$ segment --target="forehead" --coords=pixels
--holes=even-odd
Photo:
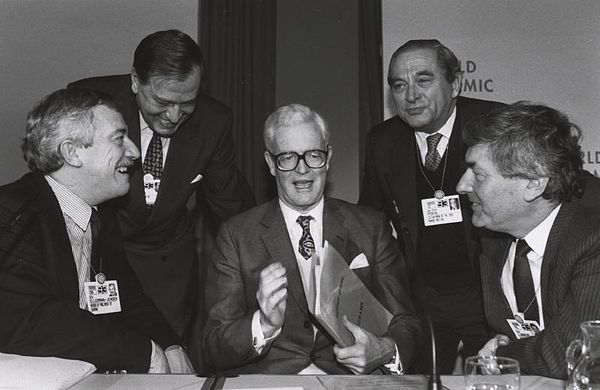
[[[412,74],[417,73],[423,73],[425,72],[433,74],[440,74],[441,70],[437,62],[437,55],[432,49],[415,49],[399,54],[394,60],[390,68],[391,75],[397,74],[408,73]]]
[[[105,134],[120,131],[126,131],[127,126],[120,112],[113,108],[103,105],[99,105],[91,108],[92,118],[92,122],[96,135]]]
[[[274,130],[273,142],[274,152],[279,153],[291,151],[302,152],[313,149],[322,149],[327,145],[324,145],[325,141],[320,132],[316,124],[309,122],[296,123],[298,124],[281,126]]]
[[[183,102],[195,99],[198,93],[200,85],[200,73],[198,69],[194,69],[188,76],[186,79],[182,80],[169,76],[152,76],[144,86],[154,98],[172,102]]]
[[[471,166],[475,168],[484,169],[489,172],[496,172],[498,171],[492,157],[489,146],[488,144],[478,144],[468,148],[465,159],[467,163]]]

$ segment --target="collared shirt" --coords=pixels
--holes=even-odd
[[[543,259],[548,238],[555,219],[562,205],[558,205],[547,217],[523,238],[532,250],[527,255],[531,271],[537,303],[539,308],[540,330],[545,328],[544,321],[541,288],[541,271]],[[513,282],[513,272],[516,248],[516,242],[513,242],[510,247],[508,257],[504,265],[501,278],[501,283],[502,289],[513,313],[514,314],[518,312]]]
[[[310,232],[315,244],[316,253],[320,260],[320,265],[316,266],[315,271],[315,275],[317,282],[317,290],[319,290],[318,284],[319,282],[324,259],[322,255],[323,249],[323,219],[324,197],[322,197],[315,207],[308,212],[304,213],[300,213],[288,206],[279,199],[279,203],[285,222],[289,237],[293,247],[300,273],[305,293],[308,297],[311,261],[306,259],[300,254],[298,249],[300,240],[302,235],[302,227],[297,222],[299,215],[309,215],[313,218],[310,222]],[[276,338],[280,333],[281,329],[277,330],[274,335],[267,339],[264,338],[260,324],[259,309],[254,314],[252,324],[252,332],[255,348],[260,354],[266,344]],[[395,345],[396,351],[394,363],[386,366],[394,373],[402,374],[402,366],[397,345]],[[326,374],[315,365],[311,364],[297,374],[312,375]],[[313,324],[313,337],[316,336],[317,329]]]
[[[87,305],[83,288],[82,281],[89,281],[89,269],[82,270],[82,264],[89,264],[91,260],[92,242],[92,235],[90,225],[90,220],[92,209],[87,203],[49,175],[44,175],[46,179],[57,199],[62,212],[70,242],[79,280],[79,302],[80,308],[85,309]]]
[[[421,161],[424,161],[428,151],[427,137],[438,133],[442,135],[442,137],[439,142],[437,146],[437,150],[440,156],[443,156],[445,152],[449,142],[450,136],[451,136],[456,117],[456,106],[451,115],[441,129],[433,133],[428,133],[419,131],[415,131],[415,137],[416,141],[421,157]]]
[[[155,132],[148,126],[143,117],[141,113],[139,113],[140,127],[140,140],[141,158],[142,163],[145,161],[146,153],[151,140]],[[166,137],[161,137],[162,147],[163,167],[165,166],[166,162],[167,155],[171,139]]]

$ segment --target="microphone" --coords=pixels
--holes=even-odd
[[[417,258],[416,251],[413,244],[408,226],[404,217],[400,212],[395,199],[392,194],[392,188],[389,175],[385,174],[385,178],[386,184],[392,200],[392,204],[394,213],[391,215],[392,223],[399,236],[401,235],[404,246],[404,253],[410,266],[411,280],[411,295],[417,306],[417,310],[421,313],[425,313],[430,333],[430,337],[432,352],[431,374],[428,381],[428,390],[441,390],[445,388],[442,385],[440,376],[437,370],[435,336],[434,330],[427,301],[423,295],[424,291],[419,294],[416,292],[423,289],[424,283],[422,279]]]
[[[430,315],[428,312],[427,318],[428,324],[430,331],[430,335],[432,350],[432,368],[428,383],[428,390],[441,390],[445,388],[442,385],[440,376],[437,371],[436,354],[435,337],[434,330]]]

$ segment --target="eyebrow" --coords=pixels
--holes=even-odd
[[[186,101],[182,102],[175,102],[165,99],[161,98],[154,93],[154,91],[151,91],[151,95],[154,100],[162,104],[166,103],[167,104],[172,104],[170,103],[179,104],[181,105],[193,103],[196,99],[196,98]]]
[[[415,74],[418,76],[435,76],[435,73],[429,70],[421,70],[423,71],[419,71]]]

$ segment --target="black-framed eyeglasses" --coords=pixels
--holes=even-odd
[[[326,151],[317,149],[313,150],[308,150],[301,154],[294,152],[286,152],[275,155],[268,151],[271,157],[275,160],[277,168],[281,171],[290,171],[296,168],[300,160],[303,160],[308,167],[314,169],[322,168],[326,164],[329,151],[329,146]]]

